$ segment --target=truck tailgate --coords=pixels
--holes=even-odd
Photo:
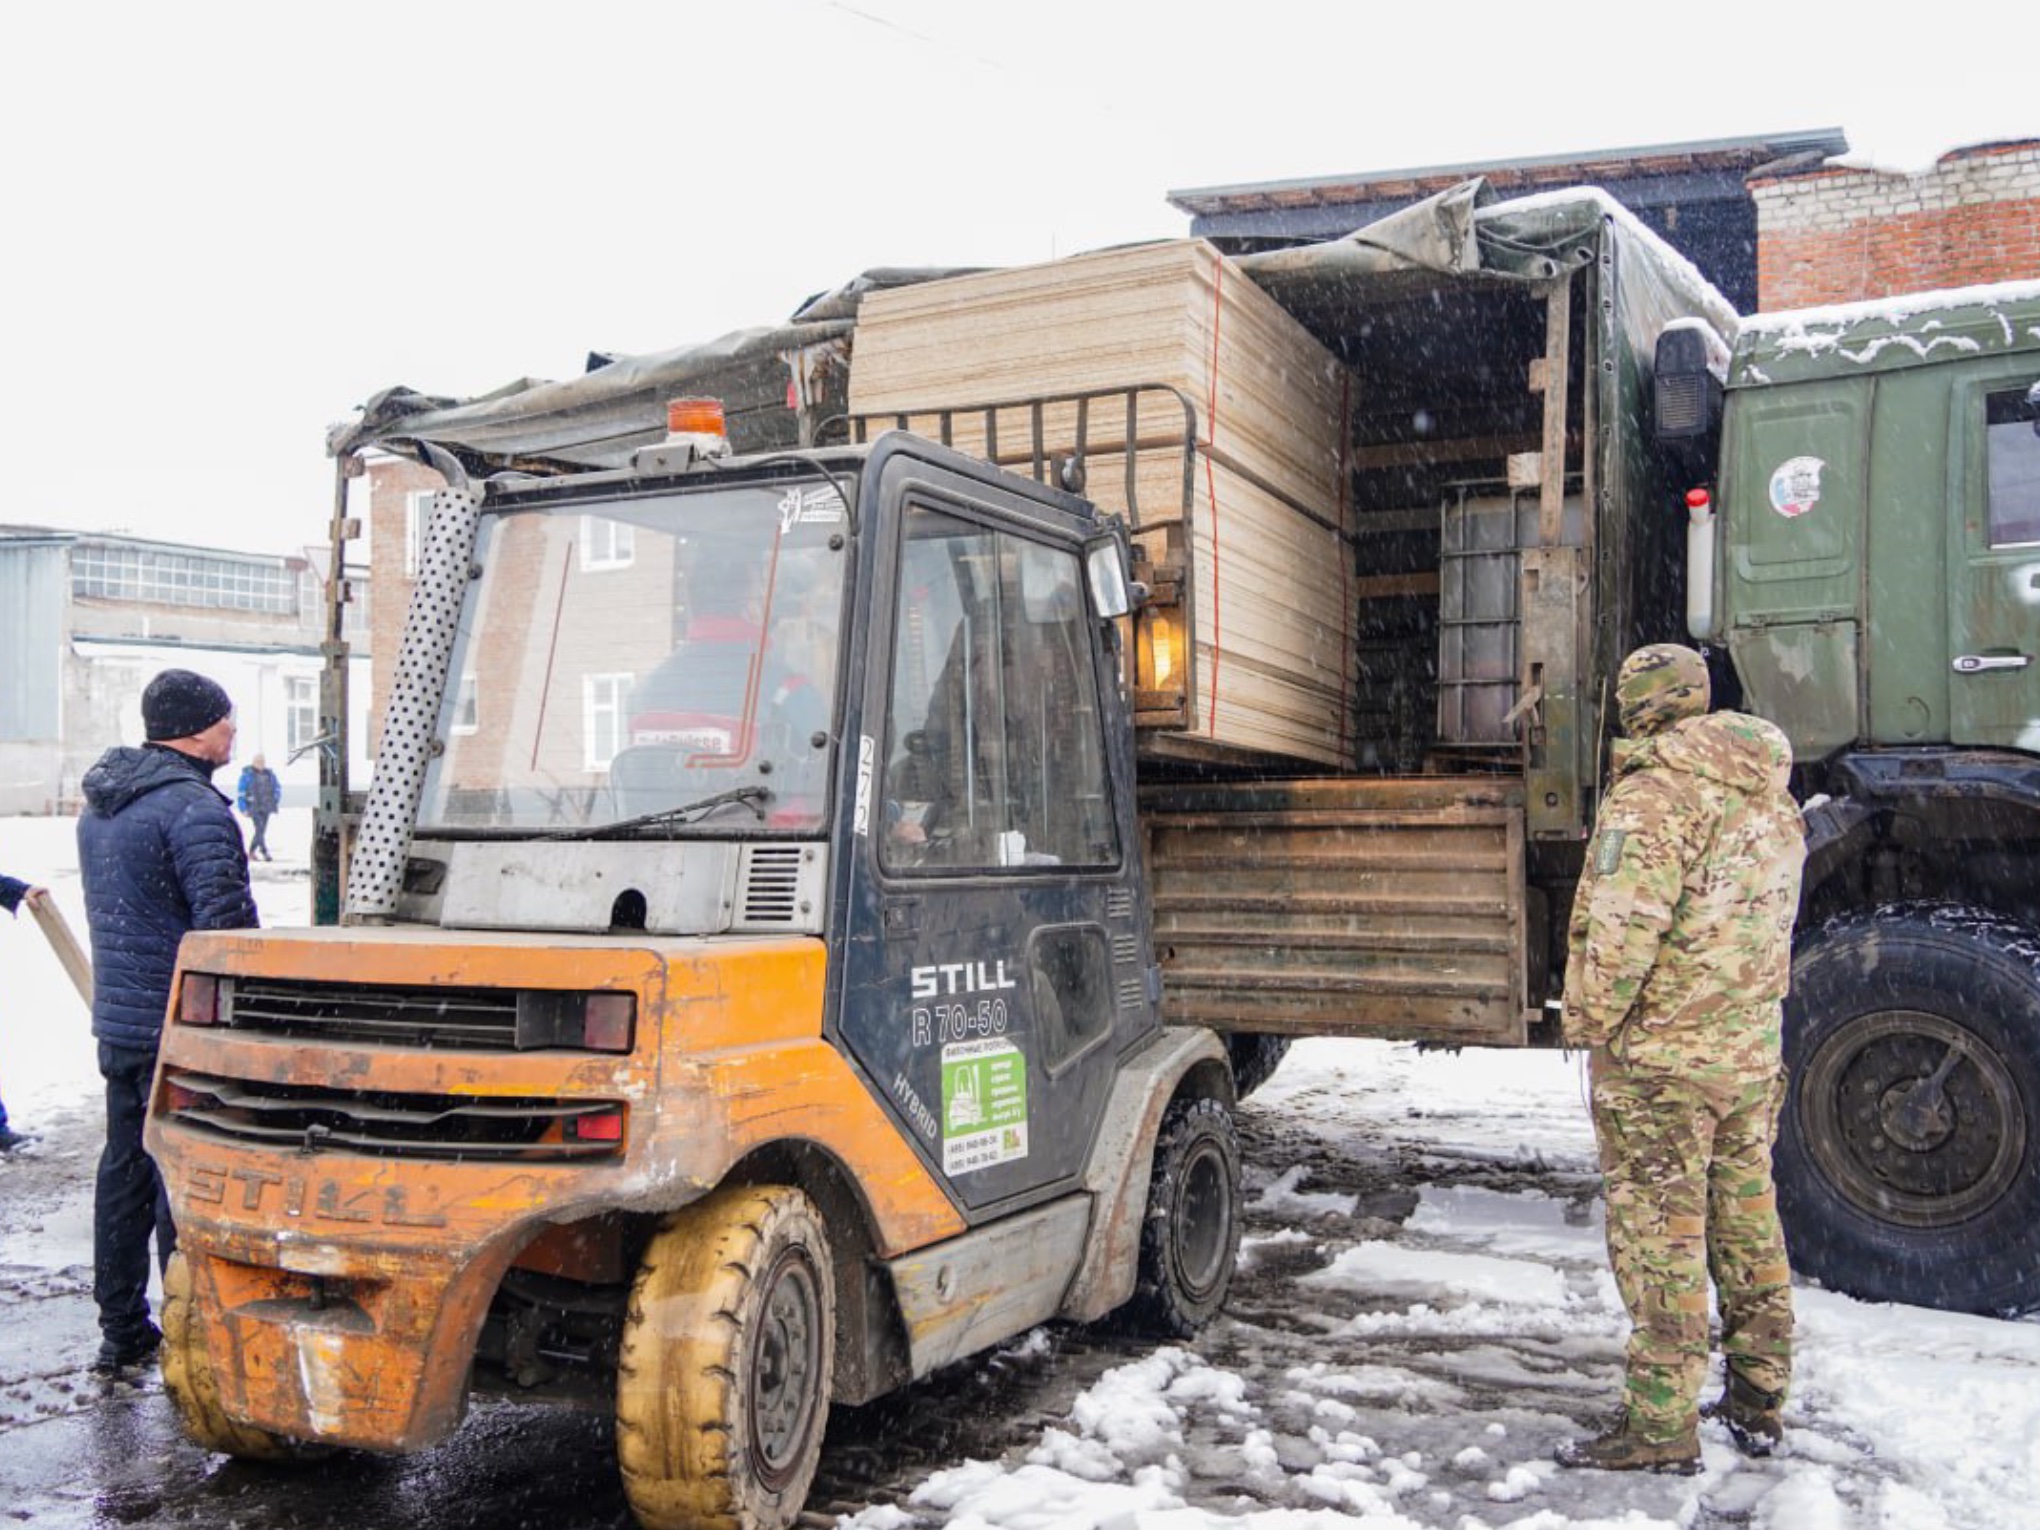
[[[1141,800],[1166,1019],[1224,1029],[1307,1035],[1375,1036],[1518,1045],[1525,1039],[1523,783],[1511,775],[1458,777],[1336,778],[1143,786]]]

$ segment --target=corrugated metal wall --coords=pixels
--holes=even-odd
[[[68,548],[60,544],[0,543],[0,743],[57,743],[60,731],[60,654]]]

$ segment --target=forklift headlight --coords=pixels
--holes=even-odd
[[[188,972],[183,975],[180,986],[177,1017],[180,1024],[203,1026],[217,1025],[220,1019],[219,978],[210,974]]]
[[[583,1045],[592,1050],[625,1053],[631,1051],[634,1035],[635,995],[627,993],[604,992],[587,995],[583,1026]]]
[[[519,993],[514,1044],[520,1050],[557,1048],[628,1053],[634,1044],[636,998],[633,993],[612,991],[568,992],[533,990]]]

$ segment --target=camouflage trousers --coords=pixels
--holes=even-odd
[[[1704,1081],[1624,1064],[1597,1048],[1591,1057],[1592,1109],[1605,1187],[1609,1255],[1618,1289],[1631,1319],[1625,1392],[1629,1426],[1647,1439],[1665,1439],[1695,1424],[1709,1355],[1708,1278],[1712,1276],[1722,1323],[1722,1348],[1729,1364],[1758,1389],[1783,1394],[1789,1380],[1793,1318],[1786,1252],[1776,1208],[1771,1153],[1784,1087],[1783,1074],[1755,1081]]]

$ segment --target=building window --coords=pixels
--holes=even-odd
[[[421,565],[424,540],[430,520],[435,490],[426,489],[408,492],[405,497],[406,517],[404,548],[404,574],[406,578],[416,578]]]
[[[71,589],[77,598],[294,615],[300,610],[300,577],[283,559],[188,551],[129,544],[80,542],[71,554]]]
[[[1989,541],[1992,548],[2040,543],[2040,436],[2031,392],[2024,388],[1986,396],[1986,429]]]
[[[619,569],[630,566],[634,558],[634,527],[629,523],[598,516],[582,516],[580,526],[580,566],[584,572]]]
[[[592,771],[605,771],[626,742],[625,706],[635,682],[633,675],[626,673],[604,673],[584,676],[584,751],[586,768]]]
[[[287,755],[295,755],[310,745],[317,737],[319,729],[318,700],[318,680],[313,676],[285,676],[284,681]]]
[[[458,682],[450,724],[450,731],[455,734],[472,734],[478,730],[479,722],[477,678],[473,672],[461,674]]]

